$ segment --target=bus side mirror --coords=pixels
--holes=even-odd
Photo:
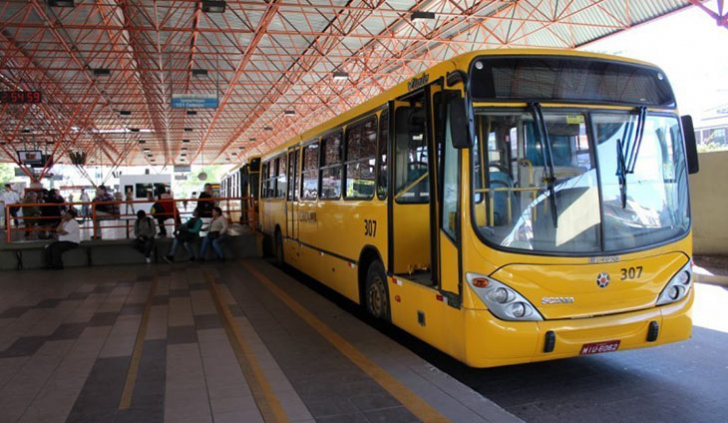
[[[681,117],[685,143],[687,160],[688,172],[690,174],[696,174],[699,170],[699,163],[696,139],[694,129],[692,118],[689,114]]]
[[[472,147],[469,133],[469,124],[466,109],[466,101],[461,97],[459,92],[458,92],[450,97],[449,114],[449,118],[453,147],[457,149],[464,149]]]

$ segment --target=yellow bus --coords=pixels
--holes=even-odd
[[[261,160],[260,156],[252,156],[247,158],[246,162],[242,165],[233,169],[226,175],[222,178],[220,193],[222,198],[234,198],[247,197],[251,200],[244,200],[229,202],[231,210],[228,217],[234,222],[238,222],[242,224],[246,223],[256,215],[259,184],[260,164]],[[228,206],[227,202],[222,205]]]
[[[690,117],[679,118],[673,93],[664,72],[652,65],[623,58],[577,52],[542,50],[494,50],[472,52],[443,62],[355,108],[288,141],[262,158],[260,226],[271,242],[277,262],[297,268],[364,307],[371,315],[388,321],[472,367],[489,367],[654,346],[689,338],[692,326],[692,245],[687,175],[699,170]]]

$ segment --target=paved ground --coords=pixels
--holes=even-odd
[[[421,421],[464,423],[518,423],[518,419],[322,297],[259,259],[239,262],[92,267],[67,269],[59,272],[28,271],[0,273],[0,423],[21,422],[185,423],[268,422],[314,423],[405,423]]]
[[[697,422],[728,423],[728,288],[717,286],[698,284],[694,315],[695,326],[692,340],[655,348],[483,370],[469,368],[395,328],[378,325],[366,317],[355,307],[341,300],[336,303],[353,313],[439,368],[527,422]],[[297,278],[330,298],[337,297],[323,288],[316,288],[305,276],[297,275]]]

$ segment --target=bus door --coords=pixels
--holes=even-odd
[[[297,241],[299,237],[298,218],[299,181],[298,177],[299,171],[299,158],[300,148],[298,146],[288,149],[288,173],[287,177],[288,181],[286,200],[286,238]],[[286,255],[286,259],[290,259],[295,263],[297,255],[297,242],[288,242],[284,244],[295,245],[295,250],[290,248],[285,248]]]
[[[437,232],[436,243],[432,241],[437,253],[432,255],[438,259],[438,286],[442,295],[450,306],[459,308],[461,301],[461,293],[460,226],[460,175],[461,169],[460,162],[461,158],[460,151],[453,146],[453,134],[450,128],[450,115],[451,107],[454,102],[463,102],[460,90],[443,90],[441,86],[433,87],[431,94],[431,100],[434,136],[433,148],[436,153],[436,206],[436,211],[433,215],[433,226]]]
[[[445,297],[440,292],[438,202],[438,155],[433,110],[433,100],[442,87],[430,85],[393,103],[394,117],[392,124],[392,141],[393,172],[390,204],[392,217],[391,270],[395,278],[403,281],[401,288],[399,284],[391,285],[390,298],[399,296],[401,300],[392,303],[392,319],[394,323],[436,347],[445,348],[447,340],[447,328],[444,317],[447,307]]]

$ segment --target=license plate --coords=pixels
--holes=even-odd
[[[614,341],[610,341],[584,344],[581,349],[580,355],[586,355],[602,353],[611,352],[618,350],[620,343],[619,339]]]

